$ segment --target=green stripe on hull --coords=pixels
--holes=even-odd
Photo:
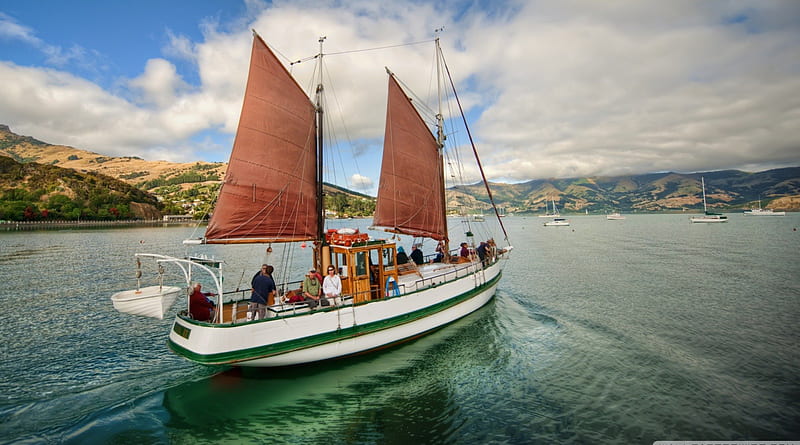
[[[383,320],[341,329],[335,331],[283,342],[246,349],[208,355],[195,353],[178,345],[169,338],[168,346],[173,352],[195,362],[210,365],[233,364],[241,362],[276,356],[287,353],[336,342],[381,331],[419,320],[440,312],[468,300],[483,291],[497,283],[502,275],[502,270],[490,281],[465,293],[442,302],[416,311]],[[383,348],[407,340],[399,339],[390,344],[380,346],[374,349]],[[425,333],[412,335],[409,339],[419,337]],[[437,326],[434,330],[442,326]]]

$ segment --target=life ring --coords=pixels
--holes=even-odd
[[[349,246],[355,243],[364,242],[369,240],[369,235],[365,233],[359,233],[358,229],[343,228],[338,230],[332,229],[328,230],[326,236],[330,244]]]
[[[386,280],[385,291],[385,297],[399,296],[400,294],[399,288],[397,283],[393,276],[388,276]]]

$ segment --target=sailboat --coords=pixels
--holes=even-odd
[[[436,129],[432,132],[393,73],[388,70],[388,96],[383,156],[373,228],[394,234],[392,239],[375,239],[355,229],[325,229],[323,198],[323,87],[320,79],[313,102],[255,30],[249,72],[241,115],[226,175],[213,213],[203,237],[187,244],[226,244],[257,243],[268,244],[313,243],[312,268],[325,271],[331,266],[341,278],[342,297],[328,306],[309,307],[305,302],[292,303],[289,297],[299,292],[300,281],[280,283],[275,295],[269,298],[265,318],[248,311],[250,291],[224,291],[220,260],[197,257],[160,257],[159,262],[188,270],[187,282],[198,274],[215,283],[217,312],[213,321],[194,320],[188,311],[178,311],[169,333],[168,347],[176,354],[199,364],[251,367],[277,367],[305,364],[370,352],[420,337],[476,311],[492,299],[502,275],[502,267],[512,250],[473,144],[476,161],[505,241],[502,249],[490,238],[475,241],[476,228],[464,213],[465,237],[479,255],[465,259],[449,249],[450,233],[446,216],[444,145],[444,119],[440,111],[436,116]],[[420,263],[400,263],[395,235],[432,240],[442,246],[443,259]],[[434,41],[439,78],[450,78],[437,37]],[[323,63],[322,37],[316,63]],[[455,102],[460,104],[451,79]]]
[[[561,217],[559,212],[553,199],[552,202],[552,212],[548,212],[546,208],[546,215],[538,215],[541,217],[548,217],[553,219],[542,224],[546,227],[553,226],[569,226],[570,224],[569,220]]]
[[[719,213],[709,212],[707,209],[705,187],[704,183],[704,179],[705,178],[701,177],[703,195],[704,215],[700,216],[690,217],[691,223],[723,223],[727,222],[727,217]]]
[[[550,211],[546,200],[545,203],[546,207],[545,210],[545,214],[537,216],[544,218],[556,218],[560,217],[560,214],[556,206],[554,199],[551,199],[552,207],[552,211]]]
[[[767,208],[767,209],[762,208],[761,204],[761,200],[759,197],[758,202],[758,206],[745,211],[742,213],[746,216],[785,216],[785,211],[775,211],[772,209]]]

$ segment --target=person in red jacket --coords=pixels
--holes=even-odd
[[[193,292],[190,296],[189,307],[189,312],[193,319],[200,321],[208,321],[213,320],[215,313],[215,304],[206,297],[215,294],[211,293],[205,293],[201,292],[201,284],[197,282],[194,286]]]

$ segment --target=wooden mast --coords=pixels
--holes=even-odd
[[[442,89],[441,58],[440,56],[441,52],[439,38],[438,35],[435,40],[437,80],[438,110],[436,117],[437,127],[437,142],[439,161],[439,172],[441,183],[441,216],[444,228],[444,239],[442,239],[444,260],[446,263],[449,259],[449,234],[448,230],[446,209],[447,205],[445,193],[444,166],[444,158],[443,154],[445,137],[443,127],[442,102]]]
[[[325,209],[323,192],[323,123],[324,113],[322,101],[323,87],[323,74],[322,63],[323,53],[322,46],[326,37],[323,36],[318,39],[319,45],[318,65],[319,67],[319,80],[316,91],[317,136],[317,160],[316,183],[318,200],[317,201],[317,240],[314,244],[314,265],[318,272],[322,273],[323,268],[330,264],[329,248],[327,245],[325,237]]]

